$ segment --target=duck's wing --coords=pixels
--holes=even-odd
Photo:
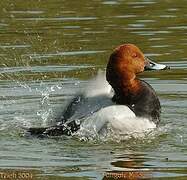
[[[76,121],[70,121],[72,122],[66,123],[66,122],[75,114],[77,110],[81,105],[84,101],[84,99],[83,94],[78,94],[69,102],[65,109],[63,113],[57,117],[56,118],[56,125],[47,127],[33,127],[26,129],[26,134],[33,136],[42,137],[47,136],[45,135],[53,136],[66,135],[70,135],[72,131],[73,132],[79,128],[79,126],[74,122]],[[65,123],[67,125],[64,125]]]
[[[83,95],[84,94],[77,94],[68,104],[64,110],[62,114],[58,120],[60,122],[63,124],[64,123],[73,116],[76,112],[81,106],[83,104],[84,104],[85,99]]]
[[[110,98],[108,96],[104,95],[99,95],[101,96],[87,97],[82,99],[80,103],[73,107],[74,112],[70,118],[69,117],[68,122],[71,121],[79,119],[83,119],[89,116],[94,113],[103,108],[114,104]],[[64,113],[70,114],[67,111]]]
[[[99,73],[97,77],[89,83],[89,84],[83,93],[80,93],[75,96],[68,104],[64,110],[62,114],[59,115],[56,119],[57,124],[55,126],[43,128],[31,128],[27,131],[29,131],[31,135],[38,135],[42,133],[48,134],[51,135],[64,135],[62,134],[68,135],[72,132],[73,132],[77,131],[80,127],[80,125],[84,119],[103,108],[114,104],[111,99],[112,95],[113,97],[113,91],[112,93],[111,87],[106,81],[105,76],[103,73]]]
[[[30,133],[30,135],[39,136],[42,134],[44,135],[55,136],[66,135],[70,135],[75,132],[80,128],[80,126],[85,119],[89,117],[93,114],[101,109],[114,104],[110,98],[106,95],[102,95],[90,97],[86,97],[82,94],[79,94],[73,98],[67,106],[62,114],[57,120],[57,125],[49,127],[31,128],[30,128],[26,131]]]

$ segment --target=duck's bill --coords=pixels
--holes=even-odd
[[[144,69],[145,71],[154,70],[165,70],[170,69],[170,67],[163,64],[159,64],[154,62],[151,60],[147,58],[146,59],[146,65]]]

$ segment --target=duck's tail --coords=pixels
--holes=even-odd
[[[68,136],[72,135],[72,133],[76,132],[79,128],[80,130],[80,125],[79,125],[74,121],[72,121],[66,124],[62,124],[54,126],[48,127],[32,127],[26,130],[26,134],[30,135],[31,136],[41,137],[56,136],[66,135]]]

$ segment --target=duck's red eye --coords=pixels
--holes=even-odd
[[[134,58],[138,57],[137,53],[133,53],[132,56]]]

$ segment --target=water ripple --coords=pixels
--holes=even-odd
[[[56,53],[40,54],[27,54],[23,56],[28,56],[32,59],[39,58],[47,58],[57,56],[70,56],[85,55],[91,54],[102,53],[106,51],[73,51],[69,52],[60,52]]]
[[[36,72],[34,73],[41,72],[59,72],[70,71],[78,69],[94,67],[95,66],[92,66],[84,64],[85,65],[71,65],[55,66],[36,66],[24,67],[26,66],[20,67],[22,66],[18,67],[10,67],[0,68],[0,74],[14,73],[19,72]]]
[[[19,10],[18,11],[14,10],[15,11],[9,11],[9,13],[18,14],[41,14],[45,12],[40,10],[39,11],[37,10],[27,10],[23,11]]]
[[[28,21],[26,20],[31,21],[86,21],[95,20],[98,18],[96,17],[58,17],[50,18],[34,17],[35,18],[29,17],[28,18],[26,17],[24,18],[15,18],[15,20],[22,21]]]

